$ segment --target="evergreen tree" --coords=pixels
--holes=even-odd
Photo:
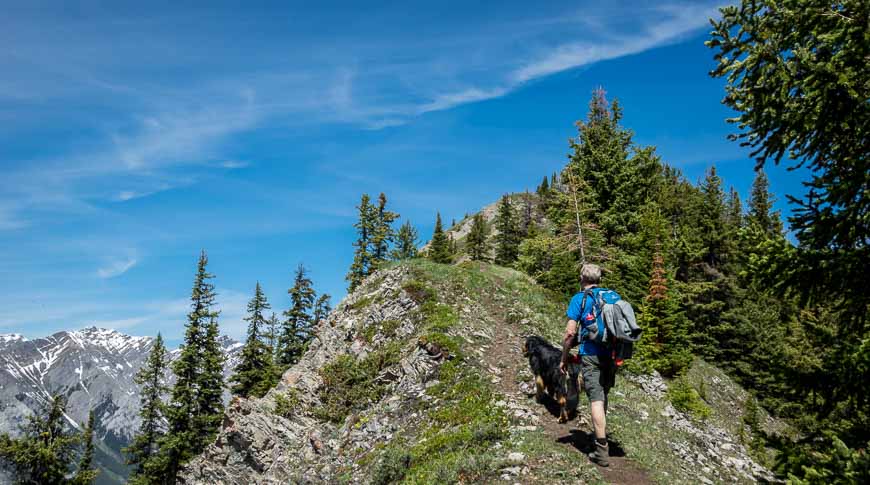
[[[452,261],[457,255],[458,251],[457,244],[455,239],[453,233],[448,233],[449,246],[448,244],[450,260]]]
[[[711,166],[706,175],[701,187],[703,198],[698,229],[700,233],[704,249],[703,260],[713,268],[719,268],[728,257],[728,236],[727,232],[725,198],[721,178],[717,175],[715,166]]]
[[[371,252],[371,246],[376,230],[376,210],[371,204],[368,194],[362,194],[360,206],[357,206],[359,213],[359,221],[353,226],[357,229],[358,237],[357,241],[353,244],[355,248],[354,259],[346,278],[349,283],[348,291],[352,292],[372,270],[372,259],[374,256]]]
[[[593,92],[586,121],[577,122],[578,137],[570,142],[572,150],[568,167],[573,178],[586,186],[590,196],[589,213],[598,216],[592,222],[600,225],[607,243],[612,244],[622,237],[636,232],[639,224],[640,209],[652,198],[661,165],[652,147],[636,148],[632,143],[633,132],[621,126],[622,110],[616,99],[608,106],[604,90],[599,88]]]
[[[329,294],[323,294],[317,298],[314,308],[313,321],[315,325],[320,323],[323,320],[327,318],[332,309],[331,307],[330,300],[331,298]]]
[[[437,263],[448,264],[452,262],[452,259],[450,251],[450,242],[442,227],[440,213],[437,213],[435,226],[432,238],[428,252],[429,259]]]
[[[522,238],[529,237],[530,232],[532,231],[533,221],[532,206],[531,197],[527,189],[523,198],[523,210],[520,228]]]
[[[72,483],[76,485],[85,485],[93,483],[99,472],[93,468],[94,454],[95,447],[94,442],[94,413],[92,409],[89,413],[87,422],[82,439],[84,443],[84,449],[78,465],[78,468],[73,478]]]
[[[274,364],[278,361],[277,356],[280,321],[278,317],[273,311],[268,321],[268,331],[267,340],[271,356]]]
[[[206,368],[212,369],[215,363],[206,361],[214,359],[212,337],[216,338],[216,320],[218,312],[214,310],[215,300],[214,286],[210,281],[214,276],[207,272],[208,257],[203,250],[199,259],[191,297],[191,311],[188,313],[184,341],[180,348],[180,355],[171,365],[176,378],[166,410],[168,425],[167,434],[159,441],[160,457],[154,461],[161,464],[162,469],[152,472],[160,475],[165,482],[173,483],[180,467],[200,451],[215,417],[201,415],[203,409],[211,407],[213,394],[217,393],[219,404],[222,383],[218,382],[218,389],[203,389],[202,386],[215,379],[211,374],[205,379]]]
[[[487,239],[488,231],[486,223],[481,213],[474,215],[472,226],[466,239],[466,251],[470,258],[475,261],[484,261],[488,259],[487,255],[489,250]]]
[[[781,235],[783,230],[782,222],[778,211],[773,211],[773,197],[769,190],[769,183],[763,168],[759,168],[753,181],[749,203],[749,218],[750,222],[756,225],[762,232],[770,237]]]
[[[216,312],[207,322],[201,357],[201,372],[197,380],[197,405],[195,417],[195,447],[196,453],[201,451],[214,440],[222,420],[224,408],[222,397],[224,387],[223,368],[225,357],[220,342],[220,336]]]
[[[800,325],[791,326],[804,332],[811,354],[821,354],[818,364],[825,387],[817,390],[811,377],[795,388],[793,394],[813,396],[797,406],[815,411],[814,419],[803,418],[801,423],[812,423],[800,448],[802,457],[788,456],[782,462],[792,481],[831,482],[841,478],[859,483],[869,480],[866,453],[859,459],[870,438],[870,365],[868,312],[870,296],[866,286],[867,262],[870,258],[870,166],[868,128],[870,124],[870,84],[865,66],[868,53],[867,35],[870,6],[866,1],[743,2],[722,9],[707,45],[716,50],[717,67],[711,75],[727,79],[725,103],[740,114],[731,120],[740,128],[733,138],[752,148],[758,167],[788,159],[791,168],[807,168],[804,197],[788,196],[797,209],[789,220],[798,245],[777,237],[764,237],[755,249],[754,268],[761,269],[768,288],[774,288],[781,299],[799,297],[801,303],[811,304],[800,313]],[[758,200],[750,204],[751,227],[767,223],[764,181],[758,180]],[[792,347],[789,353],[800,354],[801,347]],[[797,374],[789,367],[783,374]],[[812,362],[810,355],[799,360]]]
[[[727,221],[729,226],[734,230],[738,230],[743,226],[745,218],[744,216],[742,204],[738,193],[734,187],[731,187],[728,199],[728,212]]]
[[[537,193],[540,197],[544,198],[549,190],[549,184],[548,179],[545,175],[541,183],[538,187],[537,189]]]
[[[313,324],[311,312],[315,302],[315,292],[312,287],[312,282],[307,276],[305,267],[301,264],[297,268],[294,281],[294,286],[288,290],[291,300],[291,307],[284,312],[285,319],[281,335],[279,339],[279,364],[285,369],[297,362],[304,352],[311,337]]]
[[[392,258],[396,260],[403,260],[415,258],[417,256],[418,232],[412,225],[410,221],[406,221],[399,229],[396,236],[396,246],[392,253]]]
[[[548,178],[544,175],[542,182],[538,187],[536,191],[538,196],[540,206],[542,212],[546,213],[549,207],[550,197],[550,188]]]
[[[21,437],[13,438],[5,433],[0,436],[0,462],[9,470],[19,483],[47,485],[56,485],[68,483],[67,479],[75,450],[80,441],[80,437],[67,432],[65,419],[66,401],[63,396],[56,395],[43,408],[27,418],[27,422],[21,428]]]
[[[688,325],[684,313],[680,310],[678,300],[672,296],[667,279],[667,274],[660,246],[658,246],[652,261],[652,271],[649,284],[649,291],[641,307],[641,324],[644,329],[644,334],[638,346],[638,356],[654,369],[666,376],[676,376],[688,367],[692,360],[692,354],[689,347]]]
[[[512,207],[508,196],[504,195],[500,201],[496,218],[496,227],[499,232],[496,236],[496,245],[495,262],[500,265],[507,266],[511,265],[517,260],[520,240],[520,234],[515,221]]]
[[[255,288],[255,295],[249,302],[247,306],[248,315],[243,319],[248,322],[247,338],[241,353],[241,359],[231,380],[234,384],[231,388],[233,394],[246,398],[251,397],[261,397],[277,383],[274,378],[277,373],[272,369],[273,365],[271,349],[263,340],[262,331],[268,323],[264,316],[264,312],[271,308],[258,282]]]
[[[160,476],[149,476],[148,468],[155,468],[155,464],[150,462],[158,451],[157,444],[163,435],[162,428],[165,417],[165,405],[162,400],[162,396],[169,390],[163,382],[168,363],[168,354],[163,342],[162,334],[158,333],[145,364],[134,376],[134,382],[140,386],[140,408],[139,413],[141,420],[140,428],[129,446],[123,450],[127,457],[126,463],[134,466],[131,480],[140,479],[147,483],[160,482]]]
[[[372,273],[385,262],[386,262],[389,254],[389,246],[394,240],[396,236],[391,224],[398,218],[398,214],[386,210],[386,206],[387,200],[385,194],[381,193],[378,199],[378,205],[375,211],[374,218],[374,227],[371,238],[371,264],[368,274]]]

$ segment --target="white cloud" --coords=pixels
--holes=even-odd
[[[97,274],[99,277],[104,279],[116,277],[126,272],[135,266],[138,262],[136,258],[127,258],[129,259],[115,261],[97,270]]]
[[[228,169],[240,169],[249,167],[250,163],[245,161],[231,160],[227,160],[220,163],[220,167]]]
[[[438,95],[435,99],[419,107],[418,113],[423,114],[429,112],[444,110],[461,105],[489,99],[500,97],[508,93],[510,89],[498,87],[489,89],[471,88],[457,92]]]
[[[510,77],[513,82],[519,84],[541,77],[601,61],[638,53],[678,40],[684,35],[708,24],[708,18],[715,16],[716,8],[695,5],[676,8],[665,6],[658,8],[659,13],[664,14],[665,18],[644,28],[638,33],[628,35],[624,34],[615,40],[598,43],[594,42],[580,42],[563,44],[512,73]]]

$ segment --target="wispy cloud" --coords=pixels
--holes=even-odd
[[[219,164],[222,168],[229,169],[240,169],[249,167],[250,163],[245,161],[231,160],[226,160]]]
[[[465,88],[460,91],[440,94],[436,95],[433,100],[419,107],[418,114],[449,109],[461,105],[501,97],[510,93],[524,84],[546,76],[604,61],[638,53],[677,41],[687,34],[708,24],[708,19],[716,14],[716,7],[697,5],[692,5],[676,7],[664,5],[655,9],[656,19],[652,24],[641,26],[636,32],[622,33],[605,38],[593,39],[564,43],[531,55],[523,65],[509,72],[498,86],[486,88],[480,87]]]
[[[127,258],[129,259],[114,261],[103,267],[102,267],[97,270],[97,276],[105,279],[117,277],[125,273],[134,267],[138,262],[136,258]]]

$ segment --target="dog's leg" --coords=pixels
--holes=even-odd
[[[535,377],[536,393],[535,397],[537,402],[542,402],[543,398],[545,386],[543,379],[540,375],[536,375]]]
[[[561,412],[560,413],[559,422],[564,423],[568,421],[568,417],[566,397],[561,395],[558,400],[560,407]]]

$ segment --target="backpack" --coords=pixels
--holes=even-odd
[[[612,290],[602,288],[595,292],[591,288],[584,291],[584,295],[581,301],[581,308],[585,308],[586,298],[593,298],[592,314],[594,322],[587,325],[585,321],[581,324],[588,330],[585,339],[613,349],[613,358],[620,360],[631,358],[633,351],[633,343],[639,340],[642,330],[637,324],[635,313],[631,305],[618,294]]]

